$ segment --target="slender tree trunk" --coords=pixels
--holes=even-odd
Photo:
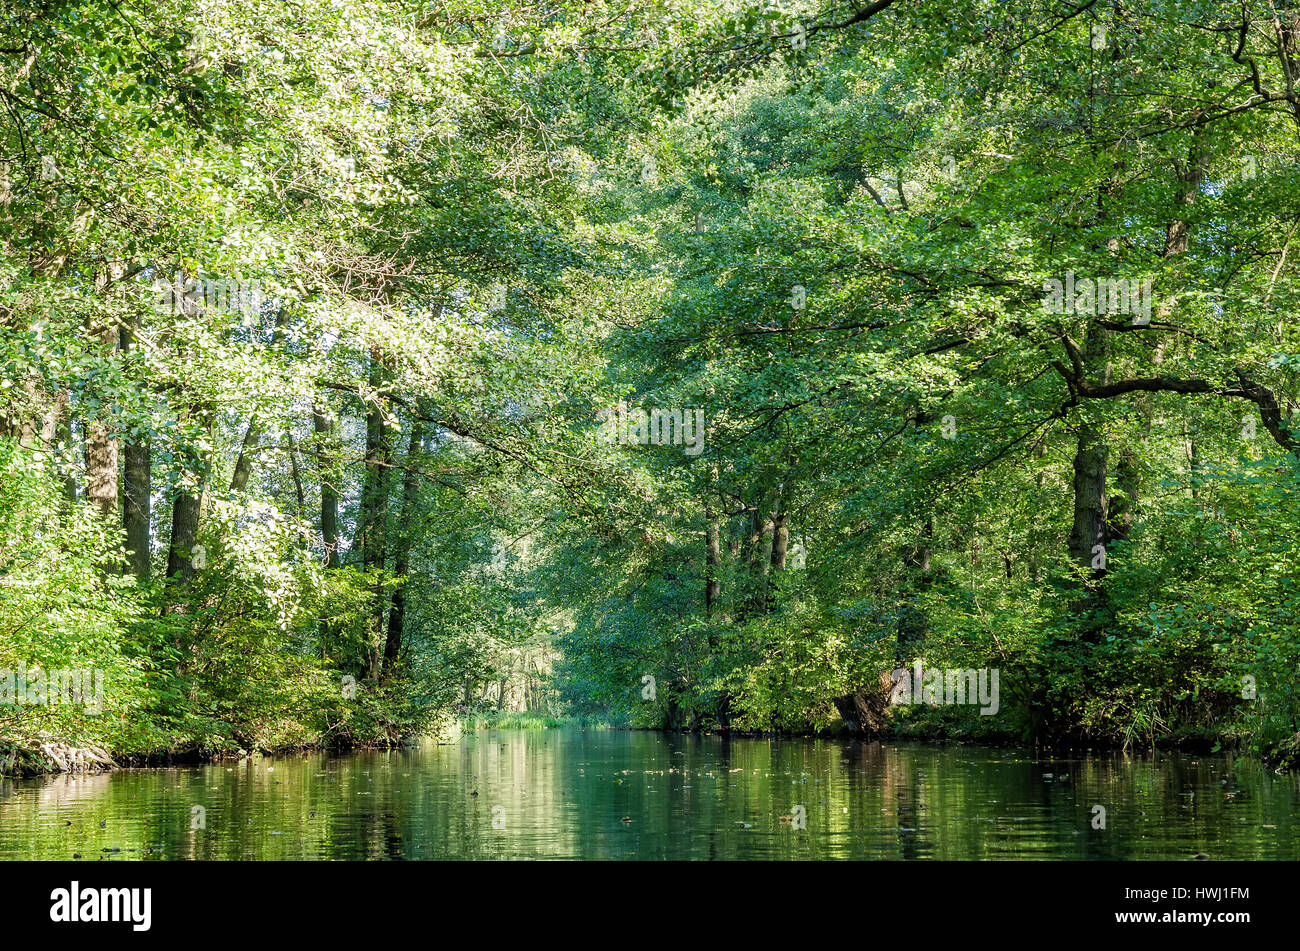
[[[86,422],[85,462],[87,473],[86,496],[106,517],[116,519],[118,504],[118,443],[111,424],[102,417],[109,412],[108,407],[101,407],[100,415]]]
[[[746,568],[745,591],[739,601],[738,620],[743,620],[757,612],[762,602],[764,575],[766,566],[763,560],[765,519],[762,510],[762,495],[748,511],[748,521],[741,547],[741,559]]]
[[[1040,536],[1040,530],[1032,528],[1029,538],[1029,548],[1028,571],[1030,579],[1036,585],[1040,579],[1040,553],[1038,541]],[[1041,511],[1044,507],[1044,494],[1045,474],[1041,467],[1035,477],[1035,508]],[[1047,447],[1045,442],[1040,442],[1034,453],[1035,457],[1041,460],[1047,454]]]
[[[53,452],[58,435],[58,425],[61,413],[66,412],[68,397],[67,391],[61,389],[53,393],[41,418],[39,436],[43,449],[47,452]]]
[[[69,502],[75,504],[78,498],[79,488],[75,472],[75,451],[71,416],[70,397],[67,390],[61,390],[58,405],[58,413],[56,425],[56,437],[58,444],[64,448],[60,454],[61,464],[65,469],[63,478],[64,486],[64,495]]]
[[[70,419],[70,392],[66,389],[60,389],[53,394],[41,423],[40,437],[44,447],[54,461],[54,472],[62,471],[62,475],[57,477],[61,481],[64,496],[71,502],[75,503],[77,496],[77,482],[72,472],[70,455],[72,442]]]
[[[125,453],[123,502],[123,518],[128,554],[128,564],[135,577],[141,581],[147,581],[150,575],[151,556],[151,444],[146,441],[127,443]]]
[[[44,401],[36,370],[29,369],[24,380],[23,389],[27,405],[16,417],[8,419],[0,419],[0,433],[16,440],[19,445],[29,450],[38,449],[38,409]]]
[[[706,534],[705,571],[705,619],[712,620],[718,609],[721,593],[721,574],[722,557],[720,511],[725,504],[718,493],[718,469],[715,463],[711,468],[705,506]],[[719,728],[725,731],[730,729],[730,715],[731,697],[724,689],[715,699],[714,714]],[[718,652],[717,630],[713,623],[706,626],[710,656],[715,657]]]
[[[379,681],[385,645],[384,620],[387,606],[383,573],[386,564],[387,544],[386,536],[389,486],[389,467],[391,460],[391,441],[385,422],[383,407],[376,401],[367,414],[367,434],[361,510],[361,545],[364,567],[372,576],[373,592],[370,627],[370,660],[369,679]],[[378,348],[372,348],[371,387],[379,391],[384,379],[384,366]]]
[[[250,420],[245,433],[232,475],[230,490],[233,494],[245,492],[252,471],[253,458],[259,446],[264,430],[261,421],[255,417]],[[288,309],[283,307],[278,312],[271,342],[272,349],[279,346],[289,319]]]
[[[768,562],[769,572],[785,573],[789,542],[789,517],[786,508],[786,491],[784,486],[778,497],[777,511],[773,513],[771,520],[771,548]],[[773,582],[769,581],[766,587],[764,605],[769,612],[775,609],[777,592]]]
[[[249,422],[233,471],[230,486],[231,493],[241,493],[245,491],[251,475],[253,457],[258,448],[263,431],[261,423],[255,418]]]
[[[704,506],[704,514],[706,526],[705,577],[705,613],[706,619],[713,617],[721,594],[721,580],[720,575],[722,559],[719,505],[722,501],[718,493],[719,474],[717,464],[710,466]]]
[[[286,427],[284,438],[290,465],[290,470],[294,491],[295,505],[294,514],[301,526],[305,520],[306,504],[304,487],[298,450],[297,446],[290,429]],[[304,526],[300,531],[300,540],[305,550],[310,547],[310,535]]]
[[[424,434],[423,424],[417,420],[412,424],[406,461],[406,471],[404,476],[400,531],[395,545],[394,558],[394,572],[396,579],[392,600],[385,646],[383,676],[388,678],[397,661],[401,650],[404,631],[407,579],[412,537],[414,530],[414,513],[418,492],[418,482],[416,466]]]
[[[188,462],[187,472],[193,475],[190,488],[182,483],[177,489],[172,505],[171,532],[166,574],[174,587],[182,589],[188,586],[199,566],[195,562],[203,553],[197,544],[208,475],[206,460],[196,455]],[[210,408],[197,406],[191,411],[200,417],[202,427],[210,432],[214,422]],[[164,607],[164,614],[177,610],[180,606],[170,601]]]
[[[784,510],[774,514],[772,522],[773,528],[770,561],[770,567],[772,571],[781,572],[785,570],[789,544],[789,516]]]
[[[1094,580],[1104,573],[1104,547],[1106,543],[1106,492],[1108,449],[1100,425],[1084,418],[1080,423],[1073,466],[1074,512],[1068,546],[1072,559],[1082,568],[1091,570]],[[1085,369],[1105,375],[1108,344],[1105,329],[1094,321],[1089,325],[1084,354]],[[1100,545],[1102,550],[1094,550]]]
[[[147,581],[151,571],[151,443],[147,436],[126,439],[124,450],[123,483],[123,526],[126,538],[128,568],[140,582]],[[120,334],[120,347],[124,354],[129,352],[134,342],[133,327],[123,324]]]
[[[337,477],[336,466],[338,435],[336,422],[329,417],[327,405],[315,403],[312,415],[316,460],[319,477],[320,499],[320,531],[326,559],[326,570],[338,569],[341,564],[338,527],[339,511],[339,497],[335,486]],[[330,644],[336,641],[336,626],[327,616],[321,615],[319,626],[322,660],[328,660]]]
[[[119,482],[119,463],[118,440],[111,417],[112,409],[107,400],[102,400],[98,410],[86,423],[85,459],[87,480],[87,499],[106,516],[116,521],[118,506]],[[106,319],[105,325],[96,330],[105,360],[118,347],[119,333],[115,324]]]
[[[706,567],[705,600],[706,618],[712,618],[721,592],[720,568],[721,564],[721,553],[718,516],[709,512],[706,516]]]
[[[771,556],[774,534],[774,524],[771,517],[764,517],[762,521],[762,529],[757,561],[757,568],[763,581],[762,588],[766,590],[766,580],[769,574],[771,566]]]
[[[751,575],[757,576],[759,572],[759,562],[761,558],[764,526],[764,522],[760,503],[750,508],[748,528],[743,541],[743,556]]]
[[[337,439],[337,424],[330,419],[324,404],[317,404],[313,409],[313,427],[316,439],[316,453],[318,470],[320,474],[320,528],[328,568],[337,568],[340,564],[338,525],[339,509],[339,497],[336,489],[335,450]]]
[[[1117,492],[1110,495],[1108,499],[1107,522],[1107,536],[1110,541],[1125,541],[1129,539],[1136,519],[1137,506],[1140,499],[1141,484],[1139,464],[1136,451],[1131,448],[1125,448],[1121,453],[1115,467],[1115,484]]]

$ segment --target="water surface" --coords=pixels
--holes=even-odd
[[[0,781],[0,859],[399,859],[1182,859],[1202,853],[1218,859],[1300,859],[1300,777],[1275,775],[1252,760],[1220,756],[1091,754],[1050,759],[1014,749],[777,738],[737,738],[573,729],[468,733],[455,743],[380,753],[275,757],[187,768],[118,771],[111,774]]]

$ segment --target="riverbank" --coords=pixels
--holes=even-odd
[[[442,739],[450,731],[460,731],[457,721],[450,721],[445,727],[420,736],[408,736],[395,741],[361,741],[351,738],[321,736],[315,740],[259,745],[248,748],[206,748],[190,745],[169,749],[138,750],[116,749],[107,744],[61,737],[46,733],[24,738],[0,737],[0,777],[14,778],[65,773],[71,774],[104,772],[119,768],[163,768],[237,762],[292,754],[323,753],[343,754],[363,751],[393,749],[416,744],[424,735]]]
[[[840,715],[829,714],[818,721],[788,729],[763,730],[723,727],[711,721],[691,727],[641,722],[637,727],[686,734],[728,735],[738,737],[814,737],[870,741],[984,745],[1028,751],[1065,752],[1113,751],[1122,753],[1171,752],[1206,755],[1222,753],[1248,756],[1279,772],[1300,771],[1300,734],[1261,742],[1259,728],[1252,729],[1242,723],[1229,723],[1220,728],[1184,724],[1157,728],[1136,721],[1130,729],[1106,734],[1072,724],[1049,729],[1029,711],[1017,710],[1011,718],[983,717],[963,707],[920,704],[896,707],[884,702],[877,705],[836,704]]]
[[[99,772],[114,768],[116,764],[108,751],[95,744],[75,745],[47,733],[22,742],[0,740],[0,776],[39,775],[45,773],[76,773]]]
[[[557,716],[543,713],[485,711],[449,718],[431,731],[389,742],[365,741],[337,736],[235,749],[205,749],[197,746],[153,751],[113,750],[103,744],[63,738],[44,732],[25,739],[0,738],[0,776],[12,777],[64,773],[93,773],[119,768],[159,768],[235,762],[300,753],[325,752],[339,754],[410,747],[426,737],[453,743],[461,736],[488,730],[503,731],[559,730],[574,727],[584,730],[641,732],[738,738],[829,739],[995,747],[1054,754],[1089,752],[1177,752],[1202,755],[1224,753],[1245,754],[1280,772],[1300,769],[1300,738],[1280,747],[1279,755],[1261,756],[1250,750],[1250,734],[1240,730],[1215,731],[1202,728],[1180,728],[1161,734],[1133,734],[1123,737],[1072,735],[1030,737],[1006,728],[996,728],[985,719],[964,718],[948,710],[923,707],[894,714],[871,729],[846,719],[803,730],[752,730],[699,727],[693,729],[633,725],[593,716]]]
[[[170,749],[138,750],[113,749],[110,744],[64,737],[45,732],[22,738],[0,737],[0,776],[15,777],[65,773],[94,773],[119,768],[161,768],[234,762],[299,753],[326,752],[335,754],[400,748],[416,745],[425,737],[449,743],[463,734],[486,730],[543,730],[576,727],[593,730],[608,730],[621,728],[607,719],[587,716],[569,717],[526,712],[485,711],[445,719],[428,731],[389,741],[360,739],[349,735],[322,735],[314,739],[255,745],[250,748],[206,748],[193,744]]]

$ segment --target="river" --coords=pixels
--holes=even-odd
[[[0,781],[0,858],[85,860],[394,859],[1182,859],[1204,854],[1213,859],[1300,859],[1300,777],[1275,775],[1252,760],[1218,755],[1090,753],[1049,758],[1010,748],[778,738],[734,738],[568,729],[467,733],[451,744],[428,743],[403,751],[282,756],[185,768],[124,770],[98,775]]]

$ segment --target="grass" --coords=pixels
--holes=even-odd
[[[580,726],[586,729],[610,729],[612,725],[606,720],[588,717],[557,717],[531,712],[511,712],[483,711],[465,716],[462,720],[462,730],[469,732],[491,729],[532,730],[561,728],[571,726]]]

